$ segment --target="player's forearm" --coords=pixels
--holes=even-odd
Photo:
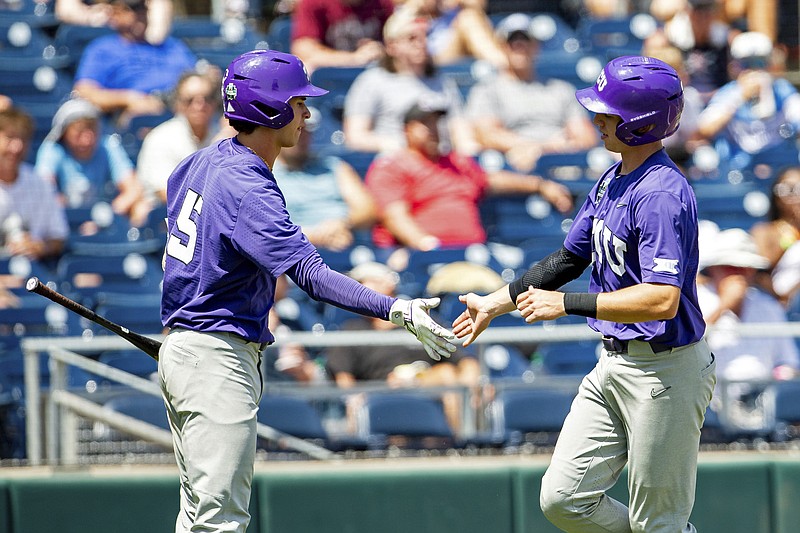
[[[644,283],[611,292],[598,294],[597,301],[597,319],[622,323],[635,323],[659,320],[669,320],[676,316],[680,299],[680,288],[671,285]]]

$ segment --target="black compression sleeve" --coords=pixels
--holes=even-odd
[[[521,277],[509,284],[509,292],[512,302],[516,302],[518,295],[524,292],[531,286],[547,290],[554,290],[579,277],[590,264],[589,260],[584,259],[562,247],[534,265]]]

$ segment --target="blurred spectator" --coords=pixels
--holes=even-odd
[[[159,203],[166,203],[166,182],[170,174],[183,159],[192,153],[211,144],[214,140],[235,135],[235,131],[227,125],[227,121],[223,122],[220,105],[219,80],[213,75],[196,71],[187,71],[180,78],[171,99],[174,117],[152,129],[144,138],[137,160],[137,173],[149,199]]]
[[[643,49],[642,55],[660,59],[674,68],[680,77],[684,85],[684,106],[681,115],[680,126],[676,132],[662,141],[667,153],[673,161],[684,168],[690,163],[691,157],[699,146],[708,144],[697,132],[699,117],[705,106],[704,100],[697,88],[689,85],[688,74],[685,68],[682,54],[677,47],[667,44],[658,47],[652,44]]]
[[[367,65],[381,58],[383,54],[383,46],[381,36],[384,25],[394,9],[393,0],[299,0],[292,11],[291,53],[299,57],[310,72],[319,67],[332,66],[350,67]]]
[[[313,116],[307,121],[296,146],[282,149],[272,170],[284,195],[288,210],[294,222],[300,226],[310,242],[319,248],[341,251],[354,243],[354,229],[368,229],[376,222],[375,204],[362,179],[351,165],[336,156],[318,156],[310,148],[312,137],[318,118]]]
[[[90,102],[80,99],[72,99],[64,103],[53,117],[52,128],[38,150],[35,169],[40,176],[51,181],[59,192],[62,204],[68,207],[90,207],[100,201],[109,201],[115,213],[128,217],[133,225],[142,225],[148,207],[142,203],[142,187],[136,175],[134,165],[120,143],[118,136],[101,133],[100,111]]]
[[[794,166],[783,169],[776,178],[771,191],[768,221],[757,223],[750,230],[760,255],[764,256],[768,262],[768,269],[771,273],[771,288],[786,305],[800,285],[800,228],[800,167]]]
[[[532,175],[525,175],[503,170],[487,174],[473,158],[440,150],[439,121],[446,110],[434,101],[423,99],[405,114],[405,134],[408,147],[403,151],[378,157],[369,169],[366,178],[367,186],[376,199],[380,210],[380,224],[373,230],[373,240],[378,247],[405,246],[412,249],[429,250],[441,247],[464,247],[470,244],[485,242],[487,237],[480,218],[479,200],[488,193],[539,194],[564,214],[574,207],[569,190],[560,184]]]
[[[329,372],[333,375],[337,385],[343,388],[353,387],[358,381],[385,380],[390,387],[443,386],[448,387],[464,386],[476,387],[480,376],[480,366],[476,358],[457,351],[448,360],[432,361],[418,346],[377,346],[360,345],[329,348],[326,353]],[[398,274],[381,263],[369,262],[358,266],[349,273],[352,278],[381,293],[393,296],[399,279]],[[356,317],[342,323],[342,330],[352,331],[367,330],[386,331],[398,327],[385,321],[368,318]],[[452,429],[457,430],[460,426],[462,397],[459,392],[442,394],[445,410]],[[356,407],[351,404],[347,408],[351,410]]]
[[[12,99],[6,95],[4,95],[0,94],[0,111],[2,111],[8,109],[12,107],[13,103]]]
[[[85,2],[81,0],[55,0],[55,14],[59,21],[67,24],[97,27],[108,25],[110,21],[112,8],[108,1],[95,1]],[[145,38],[151,44],[158,45],[164,42],[171,30],[173,15],[173,0],[147,0],[147,27]]]
[[[729,46],[733,33],[729,25],[725,23],[720,12],[718,0],[653,0],[649,9],[654,17],[663,21],[663,28],[646,39],[646,43],[655,40],[664,44],[669,43],[679,48],[684,55],[684,62],[688,77],[688,84],[696,88],[707,102],[714,92],[728,82]]]
[[[756,31],[767,35],[772,42],[776,41],[778,33],[777,29],[778,5],[777,0],[720,0],[725,20],[733,26],[744,31]]]
[[[46,260],[55,259],[61,255],[69,230],[63,208],[59,202],[53,185],[36,173],[32,165],[24,162],[35,128],[33,119],[21,109],[13,107],[0,112],[0,232],[3,238],[3,252],[9,255],[21,255],[33,260]]]
[[[787,79],[773,75],[769,70],[773,44],[766,35],[755,32],[747,32],[737,35],[731,45],[731,69],[735,78],[716,93],[698,119],[698,133],[705,139],[713,141],[722,161],[727,161],[732,168],[743,168],[749,164],[754,154],[763,154],[770,150],[783,150],[797,151],[797,136],[800,131],[800,94]]]
[[[509,164],[520,172],[531,172],[541,154],[577,152],[597,145],[598,139],[595,129],[587,113],[574,97],[575,87],[564,81],[555,79],[541,82],[536,79],[535,62],[539,52],[539,43],[531,32],[531,16],[521,13],[515,13],[501,20],[497,26],[497,36],[508,58],[509,68],[494,76],[484,78],[471,89],[467,102],[467,113],[472,121],[476,137],[482,149],[493,149],[504,153]]]
[[[718,384],[714,404],[719,407],[721,396],[727,408],[727,413],[737,425],[757,429],[764,425],[763,406],[758,398],[766,383],[774,379],[790,379],[798,375],[800,364],[797,347],[791,337],[742,337],[737,332],[742,323],[782,323],[787,321],[785,310],[777,300],[754,285],[756,271],[768,267],[769,261],[758,253],[754,242],[745,230],[734,228],[703,236],[700,242],[700,267],[705,279],[698,284],[698,300],[706,322],[711,328],[707,336],[709,344],[716,357]]]
[[[427,42],[428,50],[435,64],[440,65],[450,64],[466,59],[484,60],[500,68],[507,68],[508,60],[493,36],[492,23],[485,11],[485,0],[405,0],[399,9],[409,9],[417,16],[428,20],[428,37]]]
[[[182,41],[169,37],[157,46],[145,41],[145,35],[148,26],[146,0],[112,0],[109,23],[116,33],[94,39],[85,49],[76,72],[74,88],[78,95],[90,101],[106,114],[121,113],[121,124],[131,116],[142,115],[157,115],[164,112],[164,96],[173,90],[181,74],[195,67],[196,57]]]
[[[270,308],[269,317],[269,329],[274,332],[278,343],[268,346],[263,353],[264,374],[268,382],[279,381],[293,381],[301,383],[315,383],[326,381],[327,377],[322,359],[317,357],[312,357],[302,345],[296,342],[287,342],[282,339],[290,330],[288,326],[282,323],[278,310],[282,307],[280,303],[288,298],[289,282],[287,276],[283,275],[276,279],[275,298],[275,304]]]
[[[343,127],[347,148],[369,152],[393,152],[405,146],[403,130],[403,116],[421,96],[436,98],[447,103],[449,115],[443,141],[459,153],[473,155],[477,149],[472,129],[463,112],[463,100],[456,83],[438,73],[426,48],[427,24],[424,19],[414,16],[409,10],[401,9],[389,19],[384,27],[384,39],[387,54],[380,66],[369,68],[355,79],[347,94],[344,107]]]

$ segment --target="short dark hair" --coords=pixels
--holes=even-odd
[[[11,107],[0,112],[0,131],[6,131],[7,128],[11,126],[18,126],[23,129],[27,140],[32,139],[35,129],[35,123],[32,117],[25,111],[17,107]]]
[[[229,119],[229,125],[239,133],[249,134],[254,132],[256,127],[258,127],[258,125],[254,123],[242,120],[236,119]]]

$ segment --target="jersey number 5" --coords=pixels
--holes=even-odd
[[[171,232],[168,239],[167,244],[166,251],[168,255],[186,264],[190,263],[194,254],[198,236],[197,225],[191,216],[194,211],[199,215],[202,209],[203,199],[197,192],[190,189],[187,192],[176,221],[177,230],[186,236],[185,242],[176,234]]]

